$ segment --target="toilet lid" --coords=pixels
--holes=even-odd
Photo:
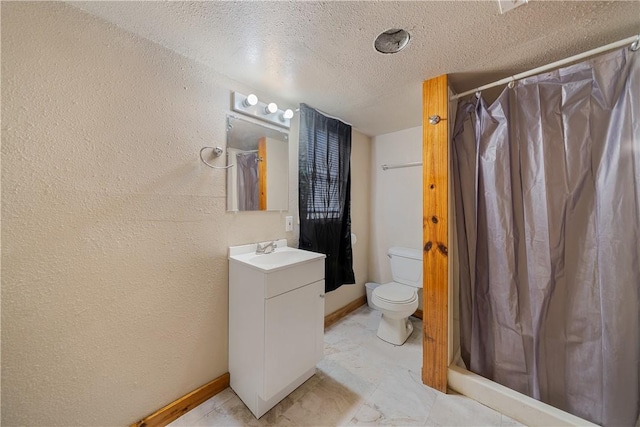
[[[408,286],[393,282],[377,287],[374,291],[374,294],[379,298],[387,302],[401,304],[411,302],[416,298],[416,293],[415,289]]]

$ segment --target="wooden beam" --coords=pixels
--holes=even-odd
[[[228,387],[230,383],[230,374],[226,373],[221,376],[193,391],[137,422],[133,423],[130,427],[163,427],[170,423]]]
[[[447,385],[448,351],[448,167],[448,83],[447,74],[423,82],[423,245],[423,360],[422,375],[423,383],[446,394]]]
[[[267,210],[267,144],[266,137],[264,137],[259,139],[258,148],[258,174],[259,190],[258,188],[259,196],[259,210]]]
[[[326,316],[325,315],[324,324],[325,329],[355,310],[367,303],[366,295],[365,295],[358,298],[345,306]]]

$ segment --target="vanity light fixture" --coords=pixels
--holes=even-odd
[[[278,107],[277,104],[272,102],[273,103],[269,103],[265,108],[265,114],[273,114],[277,112],[278,111]]]
[[[258,99],[256,95],[254,94],[249,94],[245,99],[243,102],[243,106],[248,107],[257,105],[258,101]]]
[[[281,120],[288,120],[292,119],[294,114],[293,110],[287,108],[281,116]]]
[[[232,92],[232,110],[275,125],[289,129],[294,113],[291,109],[282,110],[278,108],[277,104],[273,102],[267,103],[258,100],[258,97],[254,94],[244,95],[238,92]]]

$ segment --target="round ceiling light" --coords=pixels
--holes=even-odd
[[[384,54],[391,54],[399,52],[409,43],[410,35],[406,30],[400,29],[390,29],[380,34],[376,39],[374,43],[374,46],[377,51]]]

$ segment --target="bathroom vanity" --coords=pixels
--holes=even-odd
[[[323,358],[324,310],[324,259],[326,255],[287,247],[286,239],[275,241],[277,247],[272,253],[256,254],[257,244],[229,247],[229,367],[231,387],[256,417],[260,417],[314,374],[316,364]]]

